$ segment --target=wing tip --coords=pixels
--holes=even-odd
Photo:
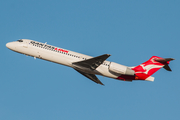
[[[97,83],[104,86],[105,86],[101,81],[101,83]]]

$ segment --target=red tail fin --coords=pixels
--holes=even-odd
[[[156,56],[152,56],[149,60],[141,64],[140,65],[133,68],[131,69],[134,70],[137,77],[135,78],[138,79],[145,80],[161,68],[164,67],[166,70],[171,71],[171,70],[168,65],[171,60],[175,60],[171,58],[163,58]]]

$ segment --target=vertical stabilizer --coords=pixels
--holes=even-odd
[[[152,79],[151,75],[152,75],[156,72],[163,67],[167,70],[170,71],[171,71],[170,67],[168,65],[170,61],[175,60],[172,58],[163,58],[156,56],[152,56],[149,60],[131,69],[134,70],[136,75],[136,79],[142,80],[153,81],[154,81],[154,76]]]

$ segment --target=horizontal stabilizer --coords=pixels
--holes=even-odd
[[[176,60],[172,58],[156,58],[155,60],[161,63],[165,63],[169,61]]]
[[[172,71],[168,64],[166,64],[163,68],[167,70],[168,71]]]
[[[163,68],[167,70],[168,71],[172,71],[168,64],[169,64],[170,60],[171,61],[176,59],[170,58],[159,58],[161,59],[158,58],[154,60],[156,60],[156,61],[161,63],[164,64],[165,64]]]

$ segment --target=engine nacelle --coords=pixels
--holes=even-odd
[[[109,66],[109,70],[112,74],[117,75],[123,75],[121,74],[126,75],[134,75],[135,73],[135,72],[126,66],[122,65],[112,62],[111,62]]]

